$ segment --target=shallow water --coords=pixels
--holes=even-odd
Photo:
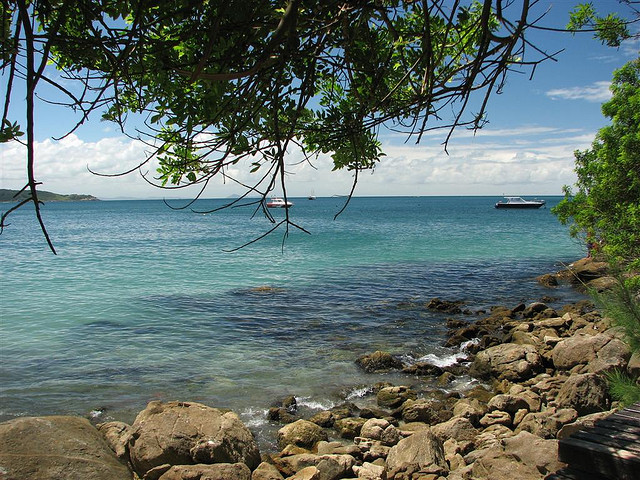
[[[440,347],[446,335],[445,316],[423,308],[432,297],[465,301],[472,311],[498,304],[514,305],[552,294],[558,304],[578,298],[569,288],[551,291],[537,285],[533,279],[585,254],[547,209],[527,211],[494,210],[495,197],[396,197],[392,198],[353,198],[346,212],[334,220],[343,198],[293,199],[292,219],[312,234],[292,228],[285,239],[281,230],[237,252],[228,252],[267,231],[271,224],[247,206],[204,215],[190,210],[170,210],[162,201],[113,201],[46,204],[44,208],[45,219],[59,255],[54,257],[46,248],[30,210],[17,211],[0,239],[2,250],[0,420],[22,415],[69,414],[85,415],[99,408],[102,417],[129,421],[151,400],[191,400],[235,410],[259,433],[268,428],[263,414],[273,401],[293,393],[310,410],[364,395],[367,386],[381,379],[407,381],[393,376],[365,375],[353,363],[359,355],[383,349],[415,360],[428,355],[432,361],[450,362],[457,353]],[[222,200],[199,201],[195,208],[201,212],[222,204]],[[560,197],[546,197],[551,207]],[[279,220],[284,210],[272,211]]]

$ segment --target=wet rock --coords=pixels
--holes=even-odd
[[[0,478],[21,480],[31,479],[46,480],[87,480],[119,480],[132,478],[131,472],[116,457],[96,428],[86,419],[78,417],[57,416],[24,417],[0,423]]]
[[[349,417],[341,419],[335,421],[333,427],[338,433],[341,438],[345,438],[352,439],[360,435],[362,427],[367,420],[359,417]]]
[[[424,362],[419,362],[414,364],[406,366],[402,369],[402,372],[409,375],[422,376],[439,376],[443,374],[443,369],[435,365]]]
[[[295,445],[299,447],[310,449],[318,442],[324,440],[328,440],[328,435],[321,427],[312,422],[301,419],[285,426],[278,431],[278,444],[281,449],[288,445]]]
[[[363,355],[356,360],[356,364],[366,372],[368,373],[379,372],[386,372],[386,371],[402,369],[403,365],[402,361],[387,352],[377,351],[368,355]]]
[[[458,314],[463,312],[460,306],[465,303],[461,301],[453,301],[443,300],[439,298],[432,298],[426,305],[427,309],[450,314]]]
[[[377,394],[377,404],[382,407],[386,407],[394,409],[402,405],[407,399],[416,399],[416,393],[407,386],[393,386],[391,387],[385,387],[379,390]]]

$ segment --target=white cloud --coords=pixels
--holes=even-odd
[[[421,145],[399,144],[383,140],[383,149],[387,155],[376,167],[375,171],[360,173],[356,195],[430,195],[435,194],[458,195],[476,194],[499,195],[506,192],[524,194],[561,194],[561,186],[575,182],[573,151],[588,147],[594,135],[578,130],[531,125],[506,129],[485,129],[473,137],[463,131],[453,139],[446,154],[439,139],[431,136]],[[46,140],[36,145],[36,179],[43,182],[42,189],[63,193],[87,193],[103,198],[188,198],[197,195],[197,190],[160,190],[147,184],[138,171],[123,177],[105,178],[90,173],[88,169],[107,174],[120,173],[138,165],[145,157],[145,144],[123,137],[109,137],[96,142],[84,141],[73,134],[58,142]],[[287,158],[288,195],[305,196],[312,192],[320,196],[349,194],[353,180],[353,172],[333,170],[331,158],[324,154],[308,163],[300,151],[291,151]],[[20,188],[24,185],[26,176],[24,147],[14,143],[0,145],[0,188]],[[204,197],[224,197],[243,192],[242,187],[228,180],[224,184],[220,178],[206,189]],[[240,163],[227,170],[227,174],[242,182],[250,184],[257,180],[257,174],[249,174],[249,167]],[[143,170],[153,176],[156,166],[150,165]]]
[[[593,85],[553,89],[546,92],[547,96],[554,100],[560,99],[569,100],[584,100],[590,102],[601,103],[610,99],[611,97],[611,93],[609,89],[610,85],[610,81],[600,81],[592,84]]]

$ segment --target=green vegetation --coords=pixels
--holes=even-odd
[[[46,191],[38,191],[39,199],[46,202],[61,201],[94,201],[99,199],[90,195],[74,194],[66,195],[54,193]],[[17,190],[4,189],[0,189],[0,202],[20,202],[29,198],[29,192],[21,192]]]
[[[613,98],[602,106],[603,114],[613,122],[599,131],[590,149],[575,152],[578,180],[576,193],[569,187],[565,187],[565,198],[553,211],[563,224],[570,224],[572,236],[583,236],[586,240],[600,247],[603,255],[612,262],[632,270],[640,268],[640,59],[635,59],[614,73],[611,89],[613,93]]]
[[[608,261],[618,277],[617,289],[601,294],[594,294],[594,298],[614,324],[623,330],[625,338],[633,353],[640,354],[640,231],[640,59],[635,59],[614,73],[611,89],[613,94],[612,99],[602,106],[603,114],[613,122],[599,131],[590,149],[576,152],[577,193],[565,186],[565,198],[552,210],[564,224],[571,224],[571,235],[582,238],[592,246],[591,253]],[[625,405],[640,401],[640,378],[632,378],[625,372],[615,372],[609,376],[611,395]]]

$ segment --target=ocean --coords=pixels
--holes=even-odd
[[[0,240],[2,255],[0,307],[0,421],[27,415],[71,414],[131,422],[150,400],[194,401],[234,410],[265,444],[276,427],[265,420],[266,410],[276,401],[293,394],[308,413],[347,401],[369,402],[368,387],[381,380],[410,385],[419,380],[399,374],[365,374],[354,364],[358,356],[380,350],[403,356],[407,362],[427,360],[442,366],[464,357],[462,352],[441,347],[447,335],[446,315],[425,308],[429,299],[462,300],[472,312],[496,305],[512,306],[545,298],[553,306],[583,298],[569,287],[550,290],[538,285],[534,277],[559,269],[587,253],[549,210],[494,210],[495,197],[355,197],[337,218],[346,198],[292,199],[291,220],[301,228],[280,229],[238,250],[274,226],[252,205],[207,213],[230,200],[201,200],[187,209],[172,209],[159,200],[48,203],[42,211],[58,255],[49,252],[29,207],[13,213]],[[459,378],[450,388],[463,388],[474,380]],[[284,219],[285,210],[270,210],[276,221]],[[561,197],[545,197],[549,208]],[[169,204],[178,208],[188,203],[172,200]]]

